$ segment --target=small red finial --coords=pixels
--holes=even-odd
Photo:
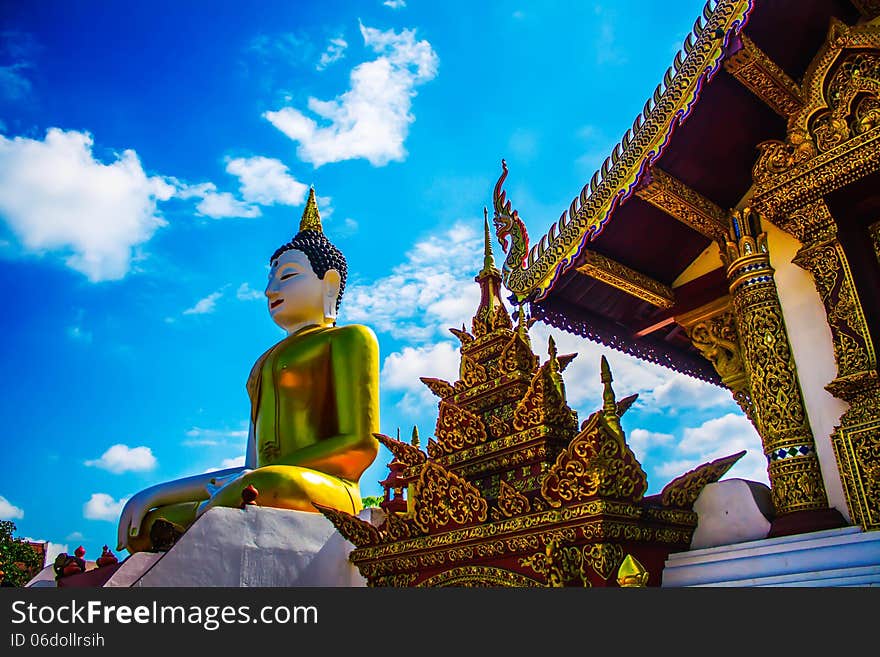
[[[86,552],[84,548],[80,545],[75,551],[75,556],[79,558],[83,558]]]
[[[97,567],[102,567],[112,565],[118,563],[118,559],[113,552],[109,549],[107,545],[104,544],[102,554],[96,561]]]
[[[251,484],[242,490],[241,496],[242,500],[242,508],[248,505],[256,505],[256,500],[260,492]]]

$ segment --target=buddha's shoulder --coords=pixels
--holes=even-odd
[[[376,336],[372,329],[366,326],[358,324],[348,324],[350,325],[337,326],[329,328],[322,332],[323,336],[334,343],[338,342],[356,344],[374,345],[378,344]]]

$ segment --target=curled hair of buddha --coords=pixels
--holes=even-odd
[[[311,229],[307,229],[299,231],[292,240],[278,248],[270,259],[270,263],[275,261],[281,254],[289,250],[299,250],[306,255],[313,270],[317,277],[322,280],[328,270],[334,269],[340,274],[340,287],[336,302],[336,308],[339,308],[345,287],[347,275],[347,264],[344,256],[340,250],[328,240],[322,231]]]

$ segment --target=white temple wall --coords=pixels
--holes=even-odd
[[[826,311],[809,272],[791,262],[801,245],[794,237],[766,221],[762,223],[767,233],[771,264],[775,270],[775,280],[786,326],[815,443],[829,504],[841,512],[846,518],[850,518],[830,437],[842,413],[849,407],[845,402],[834,397],[823,387],[838,376],[831,334],[827,319]]]

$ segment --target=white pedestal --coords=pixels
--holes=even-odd
[[[342,537],[322,514],[252,506],[245,509],[214,508],[198,519],[168,552],[161,554],[153,561],[142,556],[126,573],[127,561],[113,577],[110,586],[163,587],[285,587],[308,586],[343,587],[365,586],[366,582],[347,558],[353,546]],[[142,573],[136,573],[136,566],[142,568]],[[367,518],[368,512],[362,512],[362,517]]]
[[[709,586],[749,587],[756,586],[807,586],[811,587],[838,586],[880,586],[880,532],[863,532],[858,526],[748,542],[672,554],[667,559],[662,579],[662,587]]]

